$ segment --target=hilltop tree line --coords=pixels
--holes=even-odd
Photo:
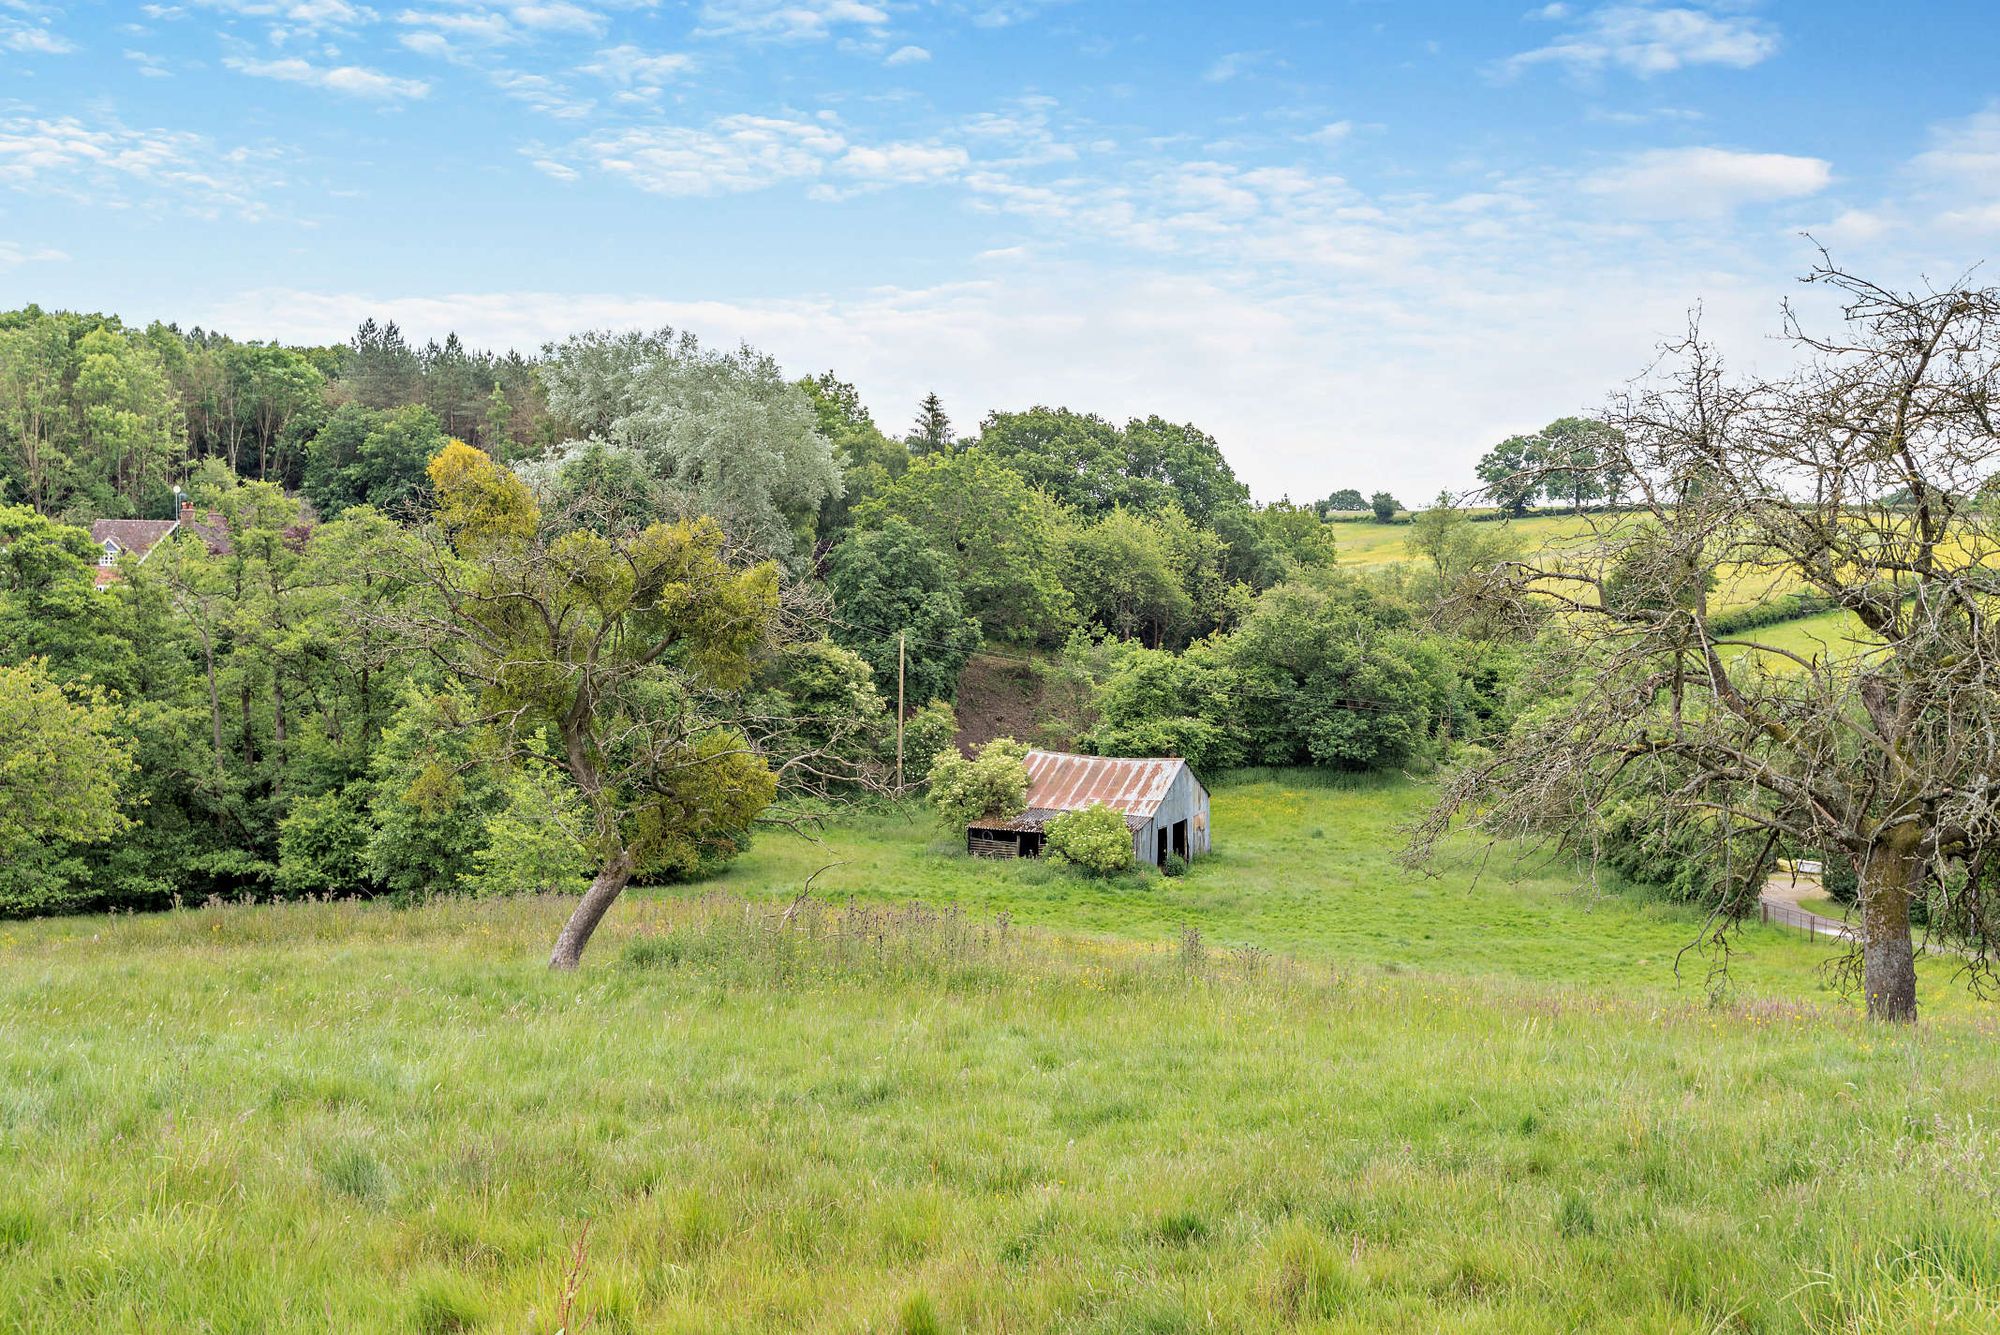
[[[236,340],[216,332],[157,323],[135,330],[110,317],[29,308],[0,313],[0,497],[48,515],[76,519],[168,516],[189,471],[211,461],[239,477],[303,493],[325,514],[366,499],[381,509],[420,486],[426,448],[447,437],[463,439],[505,458],[520,457],[551,444],[554,429],[532,360],[467,349],[455,335],[416,348],[393,323],[365,322],[345,346],[299,347]]]

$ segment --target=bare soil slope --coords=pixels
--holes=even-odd
[[[1027,742],[1034,739],[1036,717],[1041,695],[1041,684],[1032,666],[1012,656],[1001,658],[981,652],[971,657],[960,677],[956,709],[959,722],[958,745],[966,750],[995,737],[1008,736]]]

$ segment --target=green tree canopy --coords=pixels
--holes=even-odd
[[[1335,513],[1351,513],[1367,511],[1370,507],[1366,496],[1360,490],[1353,488],[1336,489],[1322,500],[1316,503],[1315,508],[1323,518]]]
[[[655,477],[677,497],[683,516],[712,515],[733,541],[758,554],[791,561],[802,551],[823,502],[841,491],[840,474],[811,398],[785,378],[774,359],[747,346],[725,353],[707,350],[692,336],[664,328],[652,333],[587,333],[547,347],[541,373],[551,412],[590,439],[635,449]]]
[[[904,697],[910,706],[955,698],[959,673],[982,639],[979,621],[967,614],[952,565],[931,545],[922,531],[900,517],[890,517],[875,529],[856,529],[832,554],[828,578],[836,615],[831,638],[857,653],[871,667],[876,682],[893,701],[897,676],[899,634],[906,642]]]
[[[1546,465],[1543,440],[1537,435],[1516,435],[1505,439],[1482,456],[1476,468],[1477,475],[1485,487],[1485,493],[1495,505],[1516,516],[1524,514],[1542,492],[1542,472]]]
[[[119,710],[100,686],[67,686],[52,679],[41,659],[30,659],[16,666],[0,666],[0,860],[21,855],[33,845],[51,841],[90,842],[108,839],[130,826],[120,807],[121,788],[132,767],[131,745],[121,734]]]
[[[857,523],[874,527],[899,518],[923,534],[930,545],[950,563],[968,609],[990,635],[1020,641],[1061,638],[1074,616],[1071,599],[1055,569],[1063,527],[1061,508],[980,448],[961,453],[918,458],[901,478],[856,511]]]
[[[1142,638],[1156,647],[1177,637],[1194,618],[1194,602],[1186,588],[1176,549],[1163,526],[1121,508],[1115,508],[1095,523],[1079,527],[1070,537],[1068,578],[1080,615],[1122,638]]]
[[[921,457],[949,454],[957,449],[958,445],[951,420],[938,394],[932,390],[920,401],[917,416],[904,442],[909,455]]]
[[[830,444],[841,475],[842,488],[823,500],[815,532],[823,543],[837,540],[849,527],[853,507],[880,493],[907,468],[911,453],[903,444],[889,439],[877,426],[854,387],[829,371],[797,382],[813,404],[821,434]]]

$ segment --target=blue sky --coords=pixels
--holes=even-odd
[[[1953,278],[2000,248],[2000,87],[1991,4],[1731,3],[1095,3],[1091,0],[384,0],[191,0],[141,5],[0,0],[0,305],[36,302],[221,327],[239,336],[339,341],[365,313],[399,319],[412,334],[528,348],[578,327],[670,323],[718,341],[755,341],[800,373],[831,367],[856,383],[887,429],[900,430],[931,387],[966,426],[990,408],[1054,401],[1115,416],[1157,412],[1211,429],[1260,498],[1386,485],[1410,500],[1469,483],[1471,461],[1496,438],[1590,406],[1643,366],[1695,306],[1738,365],[1770,365],[1778,305],[1814,258],[1807,230],[1844,262],[1895,282]]]

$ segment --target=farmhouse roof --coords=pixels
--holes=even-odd
[[[178,520],[120,519],[100,519],[93,521],[90,531],[93,542],[102,549],[108,545],[115,550],[106,552],[105,560],[128,553],[142,562],[161,541],[183,529],[201,538],[211,555],[227,555],[231,549],[227,526],[221,515],[213,510],[198,516],[192,503],[183,501]],[[117,567],[101,562],[95,574],[95,584],[101,589],[119,578]],[[287,538],[296,540],[297,530],[287,530]]]
[[[157,543],[170,534],[178,527],[178,520],[120,519],[99,519],[92,523],[90,531],[93,542],[101,547],[108,541],[114,543],[121,552],[128,552],[143,559]]]

